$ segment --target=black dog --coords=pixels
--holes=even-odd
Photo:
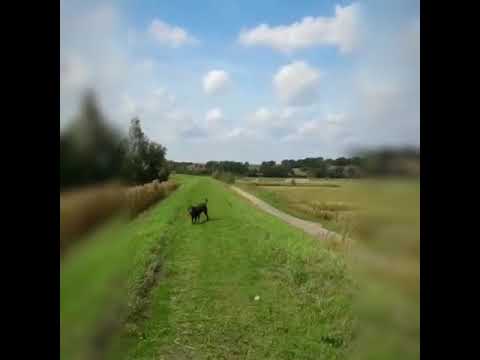
[[[204,213],[207,219],[208,222],[208,219],[209,221],[207,204],[208,200],[206,198],[205,202],[198,205],[189,207],[188,211],[192,219],[192,224],[198,220],[199,220],[201,214]]]

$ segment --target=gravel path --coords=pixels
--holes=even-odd
[[[250,201],[256,206],[266,212],[279,218],[289,224],[296,227],[313,236],[320,239],[324,240],[331,239],[335,239],[339,240],[342,238],[336,233],[328,230],[322,227],[321,224],[297,218],[281,211],[273,207],[267,203],[251,194],[235,186],[231,186],[232,191],[233,190]]]

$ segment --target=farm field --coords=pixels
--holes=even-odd
[[[275,218],[256,209],[238,195],[229,190],[227,185],[208,177],[175,176],[180,187],[167,198],[129,223],[116,219],[81,243],[61,262],[61,359],[332,359],[345,358],[351,348],[354,334],[354,284],[342,254],[330,251],[324,244]],[[208,198],[210,221],[192,226],[186,210],[188,206]]]
[[[258,179],[257,183],[250,181],[240,181],[235,183],[241,188],[251,193],[270,204],[287,213],[302,219],[321,222],[324,227],[332,231],[341,232],[350,218],[351,212],[355,209],[355,205],[352,200],[358,192],[356,188],[356,183],[351,180],[311,180],[306,183],[298,183],[294,186],[287,184],[291,180],[268,178]]]
[[[419,358],[419,288],[420,208],[419,203],[420,193],[418,180],[393,179],[385,180],[332,180],[321,182],[322,186],[288,186],[279,181],[275,185],[270,178],[266,186],[261,180],[255,185],[240,182],[236,185],[286,213],[303,219],[321,223],[325,228],[341,233],[346,231],[356,241],[351,249],[343,252],[360,290],[356,299],[355,312],[362,330],[358,335],[358,347],[353,354],[355,359],[408,359]],[[386,340],[379,343],[380,338]],[[329,187],[324,184],[336,185]]]

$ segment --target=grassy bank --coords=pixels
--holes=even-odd
[[[109,234],[98,234],[98,241],[89,241],[62,267],[62,358],[74,359],[76,354],[86,354],[91,334],[99,333],[97,329],[114,303],[132,305],[119,308],[127,321],[112,329],[110,354],[115,358],[142,359],[222,359],[336,359],[345,354],[352,340],[351,285],[342,259],[324,248],[322,244],[276,219],[253,208],[250,204],[228,190],[225,184],[210,178],[179,176],[177,180],[183,185],[168,198],[130,224],[121,224]],[[185,208],[208,197],[210,221],[192,226]]]

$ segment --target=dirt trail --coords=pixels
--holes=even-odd
[[[320,239],[325,240],[340,240],[341,236],[334,232],[328,230],[322,227],[321,224],[297,218],[281,211],[273,207],[267,203],[251,194],[246,192],[235,186],[231,186],[232,190],[233,190],[250,201],[256,206],[261,209],[279,218],[289,224],[296,227],[313,236]]]
[[[388,269],[389,273],[408,278],[419,275],[418,262],[408,263],[401,259],[394,259],[381,254],[375,253],[368,249],[357,244],[355,253],[350,253],[351,259],[356,262],[361,262],[381,271]],[[334,240],[341,241],[342,236],[337,233],[328,230],[322,227],[321,224],[300,219],[285,213],[275,208],[251,194],[244,191],[234,186],[230,186],[233,190],[249,200],[257,207],[271,214],[321,240]],[[346,241],[351,242],[351,238],[347,237]]]

